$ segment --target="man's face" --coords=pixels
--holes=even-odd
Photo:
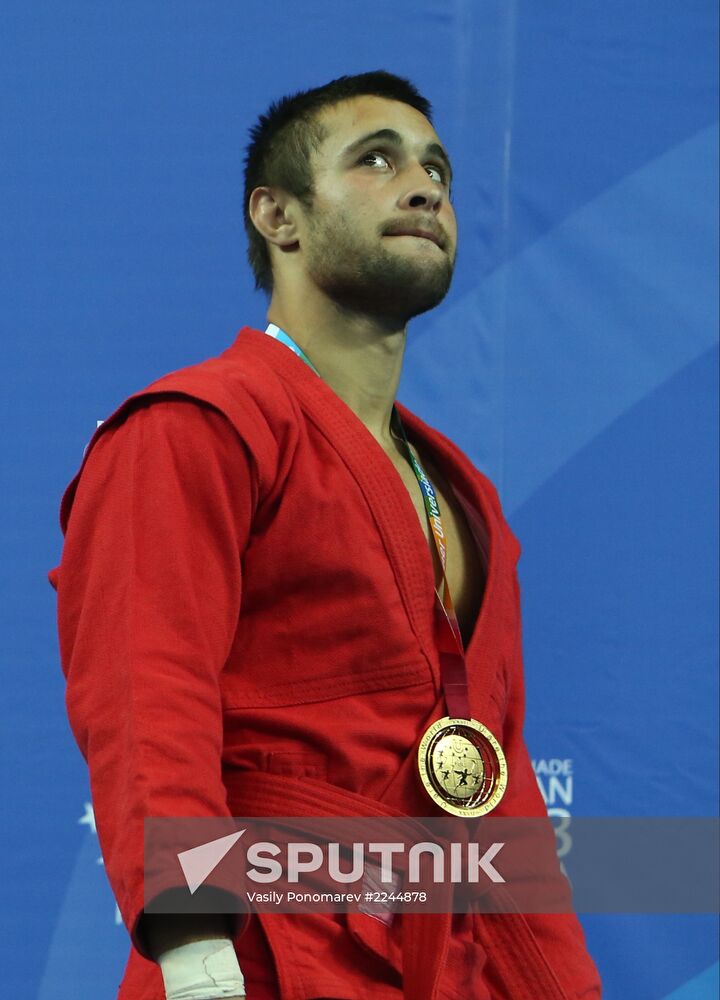
[[[328,134],[311,160],[315,193],[311,207],[302,211],[300,246],[308,276],[326,295],[347,308],[403,321],[437,306],[449,290],[458,240],[455,215],[449,200],[450,167],[438,137],[428,120],[417,110],[401,102],[370,96],[349,99],[321,113],[320,122]]]

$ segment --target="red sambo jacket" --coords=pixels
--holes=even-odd
[[[169,374],[128,399],[98,428],[62,501],[61,520],[65,541],[60,565],[49,575],[58,592],[59,639],[70,723],[89,768],[97,828],[108,876],[133,944],[118,1000],[164,1000],[160,968],[149,959],[136,924],[143,910],[143,818],[154,816],[322,815],[317,804],[339,815],[432,815],[436,810],[407,762],[427,724],[443,714],[435,636],[433,563],[410,497],[388,457],[355,414],[284,344],[246,327],[220,356]],[[290,1000],[324,997],[430,1000],[597,1000],[599,979],[575,915],[402,916],[390,927],[364,914],[286,916],[254,916],[235,942],[251,1000],[255,993]],[[450,441],[399,405],[408,436],[439,465],[467,511],[478,538],[483,527],[490,548],[482,607],[467,653],[471,713],[499,738],[508,761],[509,785],[496,814],[541,817],[546,813],[522,736],[524,700],[516,563],[521,549],[503,516],[495,488]],[[247,782],[261,771],[267,781]]]

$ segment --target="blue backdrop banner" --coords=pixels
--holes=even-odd
[[[400,399],[455,440],[496,484],[523,552],[520,564],[527,685],[526,736],[542,791],[554,816],[705,816],[717,813],[717,541],[718,195],[717,4],[708,0],[525,2],[518,0],[338,0],[146,3],[6,2],[3,8],[1,220],[3,501],[4,822],[3,995],[44,1000],[115,996],[129,942],[103,872],[85,766],[67,724],[55,626],[55,595],[45,577],[61,553],[56,507],[94,429],[125,397],[165,373],[222,351],[242,325],[264,326],[266,301],[253,290],[242,224],[242,169],[247,130],[272,98],[346,74],[381,68],[409,77],[433,102],[436,128],[453,157],[460,246],[454,288],[440,308],[412,322]],[[609,1000],[693,1000],[718,996],[717,918],[708,915],[596,916],[582,918]]]

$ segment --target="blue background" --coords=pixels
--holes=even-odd
[[[85,769],[66,722],[55,626],[55,597],[44,575],[60,558],[57,505],[96,423],[132,392],[168,371],[220,352],[244,323],[263,326],[265,302],[252,291],[242,227],[242,156],[248,128],[272,98],[345,74],[383,67],[411,78],[434,103],[436,126],[454,161],[461,244],[454,288],[440,309],[413,322],[400,398],[459,443],[496,484],[520,541],[528,702],[527,740],[534,759],[571,758],[573,774],[572,812],[579,815],[709,815],[717,812],[717,32],[717,6],[710,0],[552,0],[440,0],[261,2],[5,2],[0,18],[4,39],[0,70],[0,279],[2,283],[2,592],[4,860],[3,994],[45,1000],[114,996],[129,946],[101,868]],[[710,916],[584,916],[583,921],[610,1000],[690,1000],[717,997],[717,921]]]

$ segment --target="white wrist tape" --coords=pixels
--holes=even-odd
[[[216,1000],[223,997],[245,996],[244,980],[232,942],[229,938],[214,938],[187,943],[161,953],[157,960],[161,968],[167,1000]]]

